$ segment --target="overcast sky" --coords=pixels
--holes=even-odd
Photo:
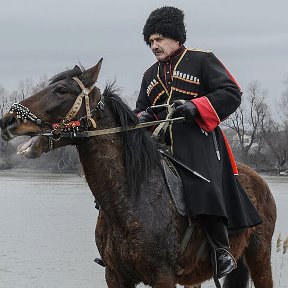
[[[0,21],[0,85],[9,91],[17,88],[19,81],[30,78],[37,82],[43,74],[50,77],[79,63],[88,68],[93,65],[103,56],[104,60],[98,86],[103,87],[106,82],[116,79],[119,86],[123,88],[123,95],[129,95],[139,89],[143,72],[156,60],[144,42],[142,35],[143,25],[152,10],[165,5],[172,5],[184,10],[187,33],[186,47],[191,48],[200,48],[213,51],[222,61],[238,81],[243,90],[247,89],[247,84],[253,80],[261,81],[262,87],[268,89],[270,98],[279,98],[283,90],[283,80],[288,78],[288,0],[282,0],[249,0],[234,1],[222,0],[203,0],[167,1],[147,0],[143,1],[131,0],[114,1],[108,0],[82,0],[78,1],[66,0],[11,0],[7,1],[1,0]]]

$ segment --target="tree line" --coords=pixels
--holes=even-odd
[[[243,100],[240,106],[223,124],[231,144],[232,148],[237,160],[248,165],[253,166],[256,170],[284,172],[288,169],[288,79],[284,83],[284,88],[280,99],[275,101],[274,105],[268,104],[268,90],[262,88],[260,83],[256,81],[250,82],[246,90],[243,94]]]
[[[288,78],[284,83],[284,88],[281,97],[274,105],[268,104],[269,97],[267,89],[262,88],[261,84],[257,81],[253,81],[249,83],[247,88],[243,91],[242,102],[239,108],[227,119],[221,125],[228,139],[237,162],[238,161],[247,164],[259,171],[274,171],[279,173],[288,170]],[[0,142],[0,169],[21,168],[43,169],[58,172],[80,172],[80,164],[75,147],[64,147],[43,155],[39,159],[29,160],[15,153],[17,147],[23,140],[24,135],[21,139],[16,138],[9,142],[5,142],[1,137]],[[13,103],[18,102],[41,90],[47,86],[47,77],[43,76],[37,83],[33,82],[30,78],[24,81],[20,81],[17,89],[10,93],[5,88],[0,85],[0,116],[7,112]],[[129,99],[129,104],[134,105],[138,93],[135,92]]]

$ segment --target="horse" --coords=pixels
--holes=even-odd
[[[42,154],[66,145],[76,145],[86,180],[95,199],[100,208],[95,231],[95,239],[98,250],[105,263],[105,278],[108,288],[134,288],[140,283],[156,288],[174,288],[177,284],[187,287],[200,284],[213,277],[213,268],[205,245],[204,234],[200,225],[196,225],[185,250],[181,252],[181,243],[188,225],[187,217],[179,214],[176,210],[168,190],[157,146],[145,129],[138,129],[138,120],[136,115],[122,99],[113,85],[107,85],[103,93],[95,85],[101,68],[102,58],[95,66],[83,71],[77,66],[72,69],[58,74],[51,79],[49,85],[39,92],[13,105],[9,111],[2,116],[0,123],[2,138],[7,141],[22,135],[31,135],[30,140],[17,148],[18,152],[28,158],[37,158]],[[267,184],[254,170],[243,164],[238,164],[239,180],[262,218],[263,224],[230,235],[231,252],[239,266],[225,278],[223,287],[245,288],[251,276],[255,288],[272,288],[273,284],[271,265],[271,243],[276,220],[276,207],[275,202]]]

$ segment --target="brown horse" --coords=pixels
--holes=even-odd
[[[102,95],[97,87],[93,86],[98,77],[102,61],[87,71],[82,71],[77,66],[54,77],[47,88],[12,106],[10,111],[3,116],[0,123],[2,139],[8,140],[21,135],[33,136],[28,142],[18,147],[18,152],[29,158],[39,157],[42,153],[66,145],[76,145],[88,184],[100,208],[95,235],[97,247],[105,263],[105,275],[108,288],[131,288],[142,282],[154,288],[173,288],[178,284],[190,287],[212,278],[212,270],[201,227],[196,226],[185,252],[181,253],[180,244],[187,227],[187,219],[177,212],[171,200],[155,143],[143,129],[130,130],[126,127],[136,126],[138,122],[137,117],[120,98],[111,86],[107,87]],[[272,288],[271,257],[271,241],[276,219],[276,208],[274,200],[267,185],[261,177],[249,167],[239,164],[239,179],[261,216],[264,223],[231,236],[231,251],[238,262],[238,268],[226,277],[224,287],[246,287],[250,274],[256,288]],[[123,132],[116,131],[109,129],[119,126]]]

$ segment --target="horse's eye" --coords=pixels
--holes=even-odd
[[[59,92],[57,93],[64,94],[67,92],[65,89],[61,88],[57,91]]]
[[[55,87],[54,91],[53,92],[55,93],[62,94],[62,95],[66,93],[67,93],[67,89],[66,89],[63,87]]]

